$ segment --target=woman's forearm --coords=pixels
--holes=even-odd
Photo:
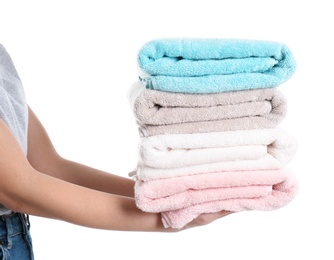
[[[83,226],[102,229],[130,231],[169,231],[162,226],[160,214],[146,213],[139,210],[136,206],[133,198],[116,195],[94,190],[70,183],[44,174],[30,168],[29,173],[23,174],[19,181],[12,183],[17,187],[3,194],[2,199],[4,204],[11,209],[33,215],[57,219]]]
[[[33,111],[29,107],[29,120],[28,143],[28,153],[27,157],[29,162],[36,170],[63,180],[86,187],[114,194],[118,194],[124,196],[133,197],[133,188],[134,184],[132,180],[130,179],[111,174],[77,163],[64,159],[58,154],[51,141],[45,129]]]
[[[173,229],[165,229],[162,224],[160,213],[145,213],[138,209],[133,198],[134,194],[134,182],[130,179],[108,173],[64,159],[58,154],[40,121],[29,107],[28,153],[26,158],[14,137],[4,123],[0,119],[0,180],[0,202],[11,209],[29,214],[58,219],[89,227],[113,230],[146,231],[176,231]],[[183,229],[210,223],[217,218],[224,216],[229,212],[220,212],[212,214],[202,214]]]
[[[134,197],[134,181],[129,178],[127,178],[116,175],[99,170],[85,165],[61,158],[58,158],[49,169],[45,169],[43,172],[72,183],[85,187],[96,190],[118,195],[130,197]]]
[[[151,231],[167,231],[163,227],[159,214],[153,214],[145,213],[137,209],[133,198],[112,194],[105,192],[92,189],[68,182],[44,173],[36,169],[30,164],[18,143],[5,124],[0,119],[0,203],[12,210],[38,216],[52,218],[88,227],[112,230]],[[45,168],[50,167],[56,171],[62,168],[76,172],[71,178],[77,180],[79,174],[90,177],[83,178],[80,182],[87,183],[92,180],[91,173],[98,181],[94,185],[103,189],[110,186],[99,183],[109,178],[106,173],[102,173],[76,164],[70,163],[71,167],[67,166],[55,166],[54,160],[49,160],[44,156],[43,164]],[[134,186],[129,182],[125,182],[129,190]],[[58,176],[64,176],[66,173],[59,172]],[[110,177],[110,183],[112,183],[114,177]]]

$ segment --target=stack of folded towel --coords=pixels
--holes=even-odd
[[[294,138],[278,126],[285,116],[287,111],[286,99],[277,87],[289,79],[294,73],[296,66],[292,53],[284,44],[274,42],[251,40],[219,39],[164,39],[149,42],[143,46],[138,55],[138,63],[140,71],[140,81],[134,83],[129,92],[129,100],[139,127],[140,138],[137,170],[129,174],[135,179],[135,198],[138,208],[147,212],[161,212],[164,227],[181,228],[201,214],[220,211],[273,210],[284,206],[293,199],[297,191],[297,181],[286,166],[296,152],[296,143]]]

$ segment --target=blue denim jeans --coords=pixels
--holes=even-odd
[[[29,230],[30,226],[28,218],[24,215],[20,213],[14,213],[12,214],[0,216],[0,260],[32,260],[34,259],[32,247],[32,242]]]

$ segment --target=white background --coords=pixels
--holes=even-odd
[[[234,214],[203,227],[172,234],[122,232],[95,230],[58,221],[35,217],[31,217],[36,260],[85,259],[261,259],[334,259],[332,235],[334,231],[333,224],[333,133],[333,62],[334,54],[333,28],[334,20],[330,1],[277,1],[241,0],[225,1],[221,0],[189,1],[176,0],[106,1],[6,1],[0,0],[0,41],[11,55],[23,82],[28,102],[43,123],[60,154],[70,159],[123,176],[133,169],[136,163],[138,134],[132,113],[127,102],[127,92],[130,85],[137,80],[136,54],[139,48],[146,42],[155,38],[176,37],[245,38],[281,41],[287,44],[294,53],[298,63],[298,69],[294,76],[280,87],[288,99],[288,113],[281,126],[294,135],[299,143],[298,152],[289,166],[295,173],[300,183],[300,193],[288,206],[273,212],[245,212]]]

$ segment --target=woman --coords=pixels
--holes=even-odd
[[[0,45],[0,198],[0,259],[33,259],[33,252],[29,229],[30,225],[27,216],[32,215],[62,220],[79,225],[99,229],[133,231],[144,231],[169,232],[178,230],[164,228],[162,224],[160,214],[142,212],[136,207],[134,199],[134,182],[130,179],[104,172],[63,158],[58,154],[41,123],[30,107],[26,103],[22,84],[10,57],[2,45]],[[230,212],[222,212],[202,215],[190,223],[182,230],[192,227],[207,224],[218,218],[228,215]]]

